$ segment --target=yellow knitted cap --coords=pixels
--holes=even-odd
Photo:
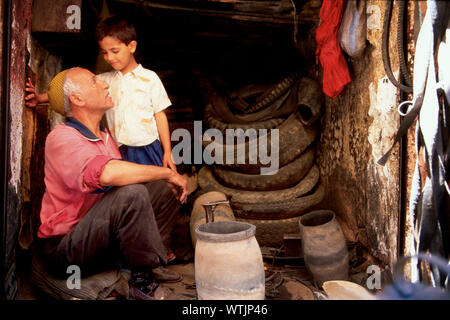
[[[66,74],[68,70],[63,70],[54,77],[48,85],[48,93],[47,91],[50,106],[53,110],[64,116],[65,115],[64,106],[64,93],[63,86]]]

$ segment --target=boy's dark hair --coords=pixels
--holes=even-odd
[[[135,28],[123,18],[118,16],[111,16],[99,22],[96,28],[96,40],[99,41],[103,40],[106,36],[114,37],[118,39],[127,45],[132,41],[137,39]]]

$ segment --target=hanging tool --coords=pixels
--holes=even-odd
[[[202,204],[205,210],[206,214],[206,223],[214,222],[214,210],[216,209],[217,205],[224,204],[228,204],[229,206],[229,201],[227,200],[222,200],[220,201],[210,202],[203,204]]]

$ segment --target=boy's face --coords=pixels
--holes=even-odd
[[[135,60],[133,55],[136,49],[137,41],[131,41],[127,46],[125,43],[114,37],[108,36],[99,41],[99,45],[105,61],[109,64],[116,70],[122,71],[124,73],[134,69]]]

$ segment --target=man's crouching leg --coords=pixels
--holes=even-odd
[[[156,220],[160,233],[163,244],[167,252],[171,251],[170,247],[173,231],[175,226],[179,211],[180,204],[171,190],[164,181],[160,180],[161,181],[150,182],[145,184],[155,213]],[[182,280],[182,276],[162,266],[152,269],[156,280],[166,282],[177,282]],[[166,265],[168,261],[167,253],[162,261]]]
[[[51,248],[47,246],[45,250],[47,260],[62,272],[70,265],[77,265],[81,268],[82,276],[103,271],[109,266],[110,269],[114,262],[120,259],[125,268],[150,270],[160,265],[160,261],[164,261],[167,254],[159,230],[148,192],[145,186],[140,184],[136,184],[111,189],[102,199],[94,205],[73,229]]]
[[[154,210],[156,220],[160,233],[162,241],[166,250],[170,252],[170,247],[172,238],[172,234],[176,224],[180,206],[179,202],[175,197],[171,189],[167,186],[166,182],[159,180],[160,181],[150,182],[145,184],[148,191],[151,203]],[[164,263],[167,263],[167,255],[164,259]]]

